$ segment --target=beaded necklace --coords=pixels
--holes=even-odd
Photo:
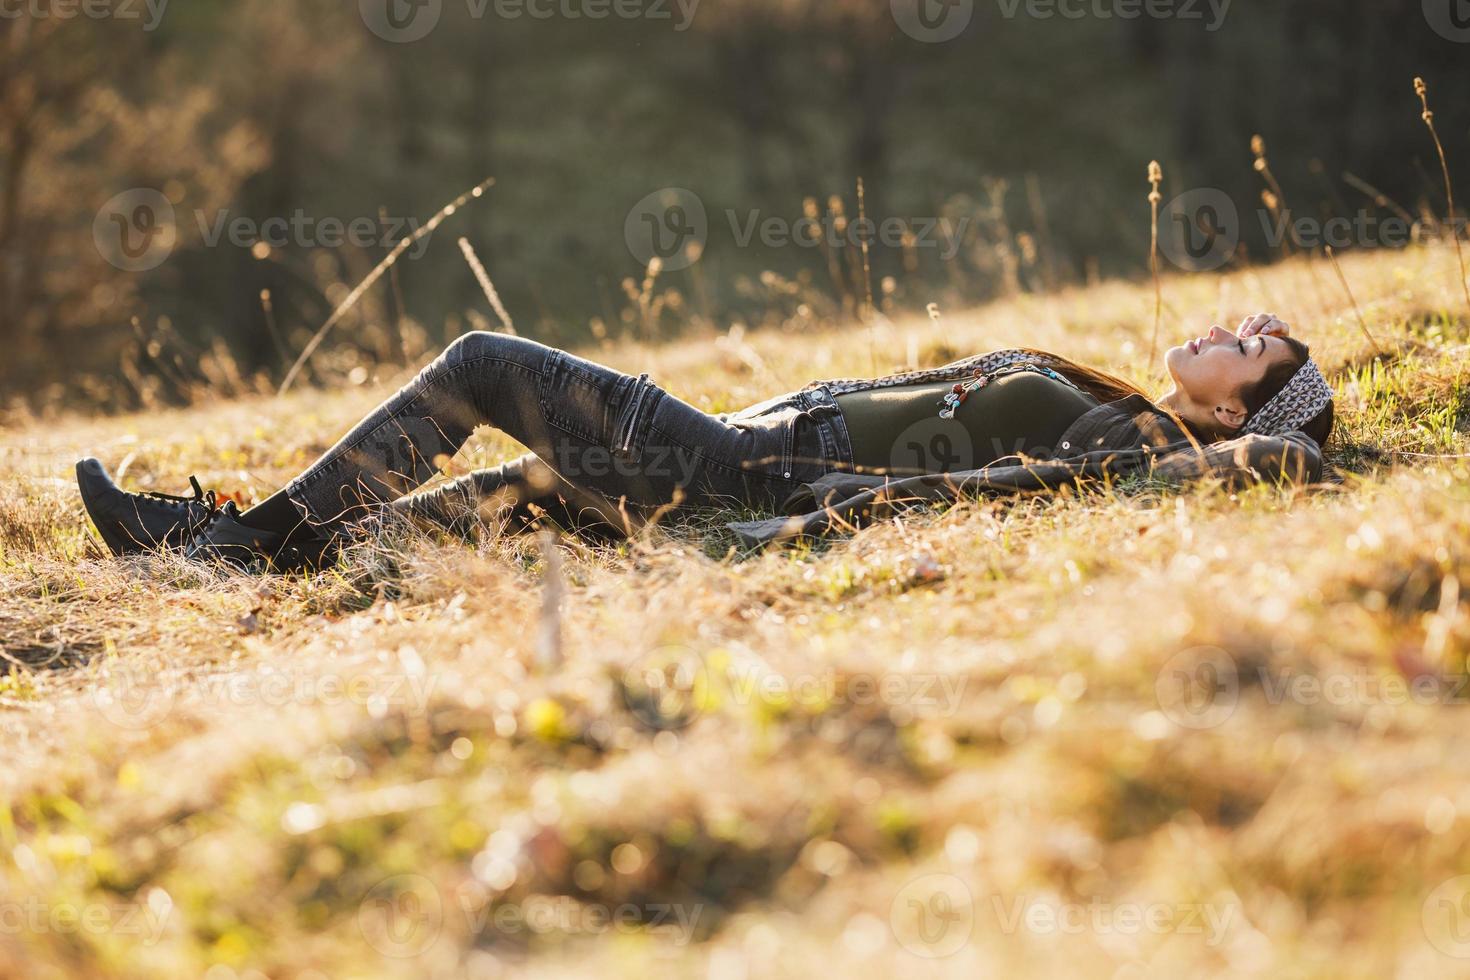
[[[1068,379],[1052,369],[1034,363],[1025,363],[1007,366],[989,373],[982,373],[978,371],[972,379],[966,382],[954,384],[950,392],[945,395],[940,405],[939,417],[943,419],[954,419],[957,410],[972,393],[984,388],[997,378],[1022,371],[1038,373],[1080,391],[1081,389]]]

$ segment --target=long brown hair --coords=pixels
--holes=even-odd
[[[1021,348],[1025,353],[1035,356],[1081,389],[1102,403],[1106,403],[1134,395],[1150,396],[1145,391],[1133,383],[1115,375],[1086,366],[1051,352],[1032,348]]]
[[[1154,398],[1137,385],[1116,375],[1083,365],[1054,353],[1033,348],[1021,348],[1027,353],[1043,359],[1047,365],[1103,404],[1134,395],[1141,395],[1154,403]],[[1272,364],[1259,382],[1242,390],[1239,394],[1250,418],[1280,392],[1310,357],[1310,347],[1295,338],[1283,337],[1293,355],[1289,358]],[[1334,424],[1334,406],[1330,401],[1320,413],[1300,428],[1320,446],[1325,446]],[[1213,442],[1227,437],[1228,433],[1205,431],[1174,413],[1168,412],[1184,429],[1202,442]]]

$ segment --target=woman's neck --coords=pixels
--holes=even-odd
[[[1212,426],[1199,421],[1200,412],[1197,406],[1176,386],[1155,400],[1155,404],[1171,414],[1182,423],[1187,424],[1188,429],[1199,438],[1211,442],[1218,437],[1212,430]]]

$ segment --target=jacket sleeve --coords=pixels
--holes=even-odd
[[[1151,475],[1172,483],[1185,483],[1203,478],[1220,478],[1233,488],[1257,482],[1289,482],[1303,484],[1321,480],[1323,463],[1321,450],[1311,438],[1300,432],[1291,432],[1280,436],[1249,435],[1196,448],[1177,449],[1155,459]]]
[[[1120,452],[1098,451],[1071,459],[1024,463],[1012,456],[982,469],[921,476],[894,481],[874,477],[832,474],[813,483],[787,500],[786,508],[793,516],[727,524],[747,548],[796,537],[817,536],[839,530],[853,530],[907,508],[928,502],[957,500],[962,498],[1054,492],[1064,486],[1078,486],[1105,478],[1146,472],[1152,460],[1149,453],[1141,449]]]
[[[914,477],[897,481],[847,474],[831,474],[811,484],[787,501],[789,516],[727,525],[747,548],[779,541],[856,529],[905,508],[926,502],[976,497],[1053,492],[1064,486],[1104,485],[1109,479],[1142,474],[1180,485],[1206,478],[1220,479],[1233,488],[1256,482],[1316,482],[1322,474],[1322,455],[1315,442],[1300,432],[1279,436],[1250,435],[1197,448],[1178,442],[1156,449],[1098,450],[1069,459],[1022,464],[1010,458],[978,470]]]

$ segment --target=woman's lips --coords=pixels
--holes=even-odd
[[[1198,355],[1200,351],[1200,339],[1195,339],[1190,341],[1189,341],[1187,345],[1193,355]]]

